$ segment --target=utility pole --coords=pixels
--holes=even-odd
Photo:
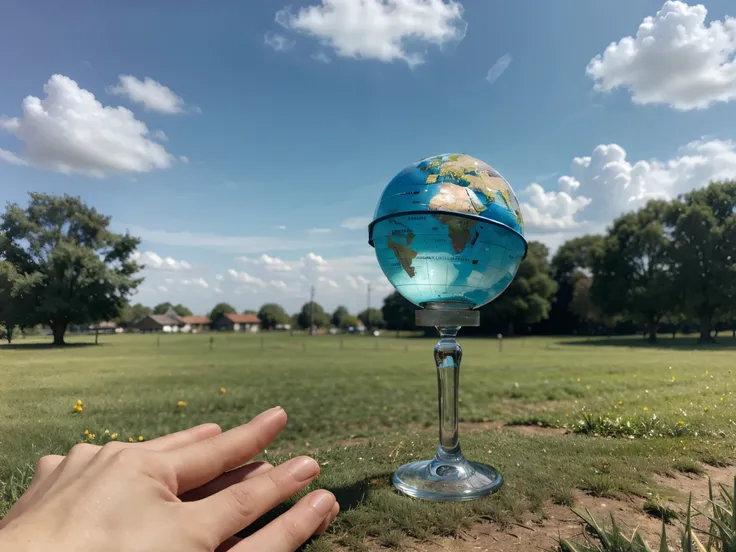
[[[367,319],[366,323],[368,331],[370,331],[371,323],[371,310],[370,312],[371,304],[371,285],[369,282],[367,285],[367,307],[366,311]]]
[[[315,290],[314,286],[311,286],[310,291],[309,314],[309,335],[314,335],[313,312]]]

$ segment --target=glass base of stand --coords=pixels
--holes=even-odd
[[[401,467],[392,475],[392,482],[399,491],[411,497],[437,501],[463,501],[483,498],[499,490],[503,483],[503,479],[500,473],[491,466],[468,461],[461,453],[453,455],[444,454],[431,460],[412,462]]]

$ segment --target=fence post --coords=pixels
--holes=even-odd
[[[501,333],[497,334],[497,335],[499,347],[499,352],[502,352],[503,348],[503,336]]]

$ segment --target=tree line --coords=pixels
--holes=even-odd
[[[481,326],[464,330],[484,334],[629,334],[640,331],[654,342],[659,331],[697,330],[702,341],[712,341],[716,332],[731,328],[736,338],[736,182],[716,182],[670,201],[652,199],[643,208],[619,216],[603,234],[584,235],[563,243],[551,258],[547,246],[532,241],[514,280],[498,299],[481,308]],[[150,313],[163,314],[171,308],[182,317],[193,314],[186,306],[162,303],[152,308],[128,304],[128,298],[142,281],[138,275],[142,267],[134,261],[139,239],[110,231],[110,219],[74,197],[32,193],[26,209],[10,203],[0,218],[0,331],[10,342],[16,329],[42,325],[51,328],[55,344],[63,344],[65,331],[71,326],[113,320],[126,327]],[[415,306],[395,292],[386,298],[381,309],[366,309],[354,316],[342,305],[330,314],[318,303],[307,303],[292,316],[276,303],[265,304],[256,312],[265,330],[288,324],[295,328],[358,327],[415,330]],[[230,304],[220,302],[208,315],[213,321],[219,314],[237,312]]]

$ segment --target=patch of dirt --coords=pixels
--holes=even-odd
[[[585,532],[580,518],[568,507],[549,503],[544,506],[545,517],[530,514],[519,523],[508,526],[493,523],[476,525],[460,536],[453,538],[435,538],[428,542],[413,542],[403,549],[418,552],[523,552],[541,550],[554,550],[560,538],[583,542]],[[589,510],[597,522],[609,525],[611,513],[629,536],[636,527],[640,534],[653,550],[658,548],[662,520],[646,514],[643,510],[644,499],[639,497],[628,497],[621,499],[596,498],[576,490],[574,494],[576,510]],[[704,466],[707,476],[677,474],[672,477],[654,476],[652,492],[658,488],[674,498],[667,504],[680,514],[686,510],[688,494],[692,492],[694,507],[705,509],[708,500],[707,479],[709,475],[714,485],[721,483],[732,486],[736,467],[719,468]],[[668,526],[669,544],[679,546],[679,538],[682,522],[677,520],[673,526]],[[481,424],[487,430],[508,429],[498,424],[488,423]],[[370,551],[386,550],[376,544],[365,542]],[[536,426],[515,426],[532,428]]]
[[[539,425],[507,425],[500,422],[480,422],[476,423],[468,422],[461,422],[459,425],[460,434],[488,431],[512,431],[526,435],[535,436],[541,435],[554,436],[566,435],[568,432],[565,428],[556,428]]]

